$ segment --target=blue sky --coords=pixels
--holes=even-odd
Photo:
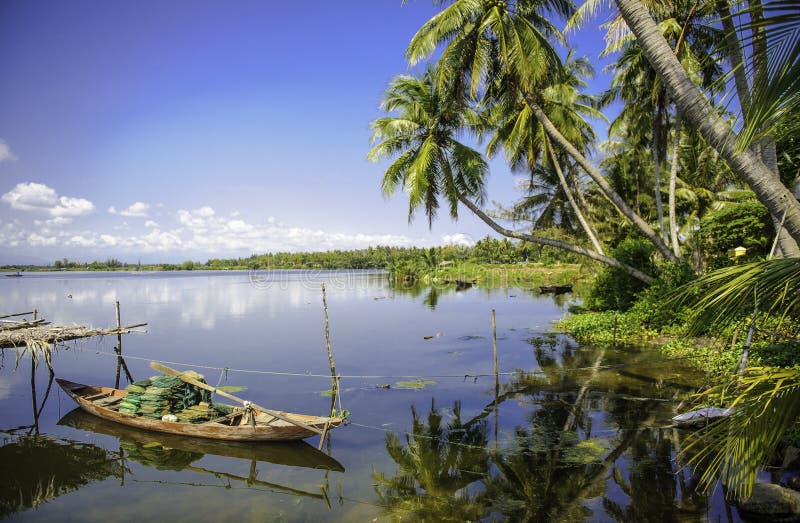
[[[125,261],[175,261],[285,250],[318,250],[385,245],[427,246],[476,240],[488,234],[488,227],[464,210],[456,223],[444,210],[430,231],[423,214],[409,226],[404,194],[385,200],[378,189],[383,165],[367,162],[371,120],[381,115],[377,104],[391,76],[409,71],[402,54],[413,33],[436,12],[431,2],[369,1],[318,2],[210,1],[135,2],[6,0],[0,3],[0,49],[4,58],[0,95],[0,263],[51,262],[58,258],[89,260],[116,257]],[[500,162],[493,162],[488,199],[509,204],[517,195],[513,178]],[[602,42],[599,32],[589,29],[573,39],[581,52],[596,58]],[[597,86],[608,80],[600,74]]]

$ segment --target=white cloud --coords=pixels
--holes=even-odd
[[[36,233],[31,233],[27,239],[28,244],[32,246],[54,246],[57,242],[57,238],[52,236],[47,237],[40,235]]]
[[[126,209],[119,211],[119,215],[130,217],[146,217],[149,209],[150,205],[144,202],[137,201],[131,205]]]
[[[43,184],[31,182],[17,184],[14,189],[2,195],[1,199],[17,210],[43,212],[55,217],[81,216],[91,213],[95,208],[93,203],[85,199],[62,196],[58,196],[55,190]]]
[[[107,210],[108,213],[113,214],[117,214],[117,211],[115,207],[114,206],[110,206]]]
[[[93,203],[83,198],[74,198],[61,196],[59,199],[60,204],[50,209],[49,210],[50,214],[57,217],[72,216],[81,216],[91,213],[95,207]]]
[[[4,140],[0,139],[0,163],[7,161],[15,160],[16,158],[12,152],[10,148]]]
[[[55,227],[59,227],[67,225],[73,222],[73,219],[61,216],[56,217],[51,219],[45,220],[34,220],[35,225],[47,228]]]
[[[442,242],[447,245],[455,245],[459,246],[468,247],[474,246],[476,242],[472,239],[469,235],[461,233],[457,233],[450,235],[442,235]]]
[[[191,210],[180,210],[173,215],[173,227],[163,227],[159,222],[147,219],[142,230],[113,227],[97,230],[73,230],[69,228],[49,229],[45,225],[66,225],[71,218],[56,215],[51,219],[37,221],[33,231],[18,223],[0,224],[0,246],[17,247],[56,247],[89,249],[93,256],[123,256],[127,253],[165,253],[170,254],[187,253],[191,256],[238,256],[255,252],[304,251],[362,248],[375,245],[406,246],[427,244],[425,239],[413,239],[403,235],[330,232],[325,230],[289,226],[273,218],[258,222],[250,222],[238,217],[217,214],[212,207],[206,206]],[[21,199],[24,204],[40,209],[60,200],[53,190],[42,186],[38,191]]]

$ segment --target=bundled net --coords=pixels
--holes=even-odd
[[[138,381],[131,384],[126,388],[126,395],[119,405],[119,413],[130,416],[141,416],[159,420],[166,414],[175,414],[180,420],[195,423],[209,420],[216,416],[216,412],[210,406],[211,401],[209,392],[193,385],[186,383],[179,377],[162,375],[158,375],[145,380]],[[204,383],[204,376],[193,371],[185,371],[182,375]],[[182,419],[181,415],[186,409],[190,410]],[[199,407],[202,403],[206,407]],[[205,415],[206,410],[210,411]]]

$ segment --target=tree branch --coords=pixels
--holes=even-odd
[[[503,227],[491,218],[472,202],[459,192],[458,199],[477,216],[494,230],[504,236],[561,249],[581,255],[618,269],[635,278],[648,284],[652,284],[654,280],[653,277],[631,266],[624,264],[613,258],[606,256],[576,245],[565,242],[518,232]]]

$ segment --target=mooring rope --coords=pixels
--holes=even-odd
[[[704,357],[701,353],[673,358],[644,362],[631,362],[596,366],[578,367],[563,369],[539,369],[507,371],[496,373],[500,376],[517,376],[559,374],[567,374],[598,370],[606,370],[633,367],[651,366]],[[219,371],[227,373],[232,372],[295,377],[331,378],[331,374],[326,374],[306,372],[289,372],[232,368],[188,363],[131,355],[123,355],[122,358],[143,361],[154,361],[164,364]],[[471,379],[476,382],[479,377],[495,377],[495,372],[472,372],[461,374],[436,374],[430,375],[420,374],[398,375],[352,375],[342,374],[336,375],[337,379],[421,379],[425,378],[448,379]],[[90,352],[100,355],[118,357],[117,353],[112,353],[74,346],[65,348],[83,352]]]

